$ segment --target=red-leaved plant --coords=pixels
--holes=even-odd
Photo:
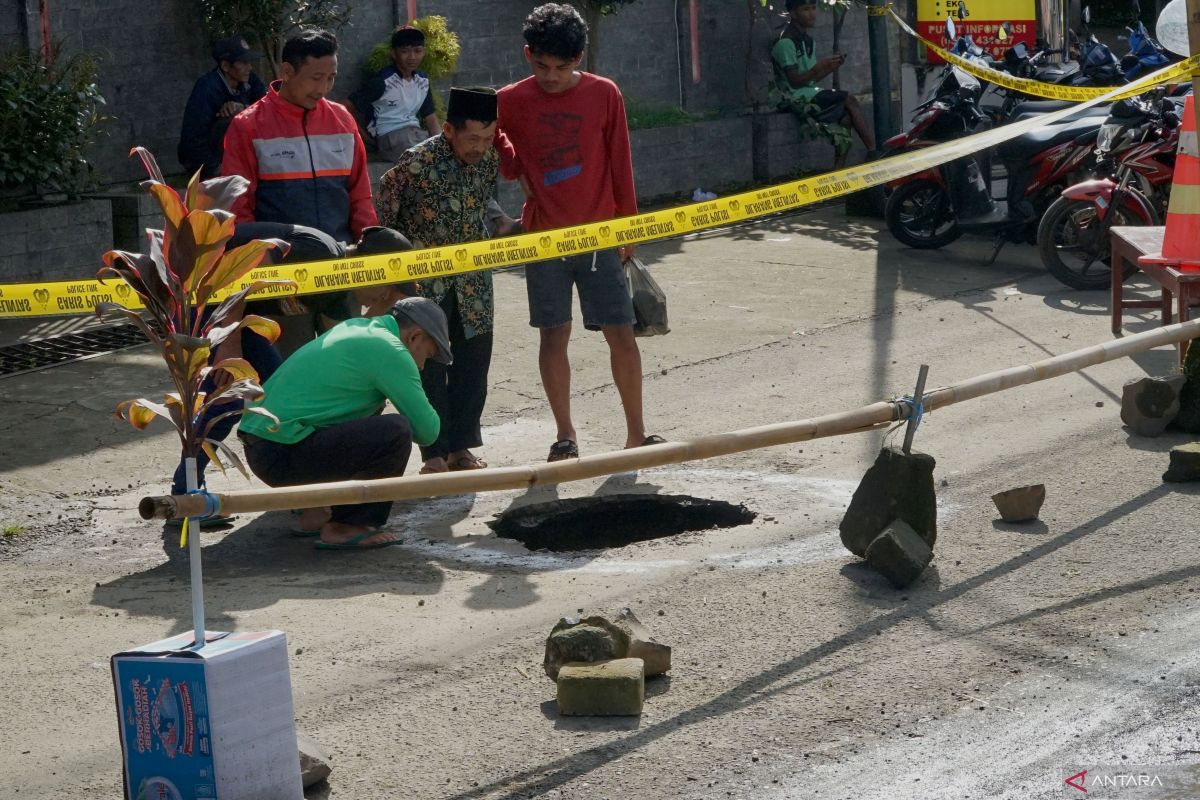
[[[247,328],[274,342],[281,332],[277,322],[254,314],[231,318],[249,293],[274,285],[296,285],[291,281],[256,281],[221,300],[206,319],[203,310],[218,294],[259,266],[272,248],[286,253],[289,245],[278,239],[255,240],[227,252],[226,245],[234,234],[235,218],[229,209],[250,185],[244,177],[232,176],[200,181],[197,174],[191,178],[183,197],[166,183],[152,154],[140,146],[130,151],[140,157],[151,178],[142,184],[160,204],[165,218],[164,230],[146,229],[150,253],[106,252],[97,279],[120,278],[139,296],[145,307],[145,315],[115,303],[99,303],[95,309],[100,318],[121,316],[138,326],[163,357],[175,388],[160,404],[143,398],[121,401],[115,413],[142,430],[157,416],[169,420],[176,428],[185,457],[195,458],[201,450],[224,472],[220,453],[244,475],[249,475],[237,455],[224,443],[207,437],[217,420],[244,412],[239,408],[215,416],[200,430],[201,419],[211,408],[235,400],[258,400],[264,396],[256,370],[243,358],[227,358],[209,365],[213,351],[225,340]],[[214,371],[225,371],[229,379],[218,389],[207,394],[201,388],[206,377]],[[254,407],[244,411],[264,415],[278,422],[268,411]]]

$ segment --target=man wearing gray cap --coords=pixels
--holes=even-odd
[[[387,315],[347,320],[295,351],[264,385],[265,399],[248,404],[238,428],[250,469],[270,487],[335,481],[395,477],[403,474],[414,442],[425,445],[437,439],[441,421],[423,392],[420,373],[427,361],[450,364],[451,354],[445,315],[436,303],[424,298],[406,298],[396,303]],[[399,543],[397,535],[382,529],[390,516],[391,501],[334,506],[327,521],[311,531],[320,537],[315,547],[328,550],[374,549]],[[398,414],[379,414],[389,400]],[[259,412],[266,411],[278,419],[277,423]]]

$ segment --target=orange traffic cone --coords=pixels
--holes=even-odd
[[[1186,99],[1182,128],[1180,132],[1162,249],[1160,253],[1139,257],[1139,264],[1158,264],[1170,266],[1182,271],[1200,271],[1200,150],[1198,146],[1194,107],[1194,97],[1189,95]]]

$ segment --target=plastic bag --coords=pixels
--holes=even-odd
[[[635,314],[634,334],[638,337],[664,335],[670,332],[667,314],[666,296],[641,260],[636,257],[624,261],[627,280]]]

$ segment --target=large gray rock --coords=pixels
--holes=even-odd
[[[1188,482],[1200,480],[1200,443],[1191,443],[1173,447],[1170,453],[1169,469],[1163,474],[1163,481],[1170,482]]]
[[[1022,522],[1036,520],[1046,496],[1045,484],[1036,484],[1012,489],[992,495],[992,499],[1004,522]]]
[[[645,663],[645,677],[652,677],[667,673],[671,668],[671,648],[654,640],[648,629],[640,621],[630,608],[622,608],[614,623],[629,635],[630,643],[627,656],[631,658],[640,658]]]
[[[630,637],[628,633],[602,616],[593,616],[581,620],[573,618],[562,618],[552,630],[546,642],[544,662],[544,670],[550,678],[557,679],[560,667],[568,662],[580,662],[584,663],[623,658],[629,653]]]
[[[641,715],[644,701],[644,666],[640,658],[625,658],[595,663],[572,663],[563,665],[557,678],[557,699],[560,715],[593,715],[600,716]]]
[[[855,555],[865,557],[867,548],[892,521],[898,519],[904,522],[932,549],[936,540],[936,499],[933,477],[935,459],[929,455],[915,452],[905,455],[899,448],[885,447],[864,476],[853,496],[849,507],[839,527],[842,543]]]
[[[1187,380],[1184,375],[1164,377],[1145,377],[1128,382],[1123,386],[1122,397],[1121,419],[1135,434],[1149,437],[1161,435],[1180,412],[1180,393]]]
[[[328,778],[333,768],[329,765],[329,757],[322,747],[318,743],[305,733],[296,731],[299,753],[303,787],[307,788]]]
[[[868,563],[885,577],[897,588],[907,587],[918,578],[933,558],[933,550],[906,522],[895,520],[867,547],[865,555]]]

